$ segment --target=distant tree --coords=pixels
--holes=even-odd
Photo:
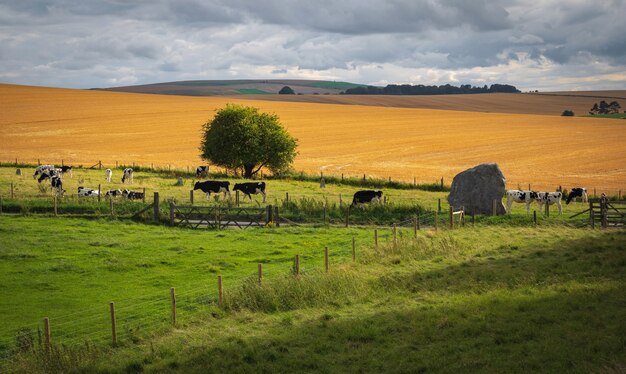
[[[616,101],[612,101],[611,103],[607,103],[607,102],[603,100],[598,104],[599,103],[594,103],[593,107],[590,109],[589,114],[593,115],[600,114],[604,114],[619,113],[619,109],[621,108],[620,104]]]
[[[564,110],[561,115],[562,116],[573,116],[575,115],[573,111],[568,109],[569,110]]]
[[[234,170],[241,170],[245,178],[251,178],[263,167],[267,168],[273,172],[280,172],[286,170],[292,163],[296,155],[297,140],[290,135],[281,124],[277,115],[273,114],[261,113],[257,108],[231,104],[227,104],[225,108],[219,109],[213,119],[205,123],[203,127],[204,131],[203,138],[200,148],[201,158],[219,166]]]
[[[285,86],[277,93],[282,94],[295,94],[294,90],[292,89],[288,86]]]
[[[619,109],[621,108],[620,104],[616,101],[612,101],[608,106],[608,111],[609,109],[610,113],[619,113]]]

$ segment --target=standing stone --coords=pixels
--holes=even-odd
[[[326,182],[325,184],[325,179],[322,177],[320,181],[320,188],[325,188]]]
[[[176,183],[176,186],[183,186],[184,184],[183,178],[181,177],[179,177]]]
[[[506,213],[502,200],[505,193],[505,178],[497,164],[482,164],[457,174],[454,178],[451,187],[451,191],[448,197],[448,201],[454,210],[459,210],[462,206],[469,215],[473,213],[480,214],[491,215],[493,210],[493,200],[497,200],[496,207],[496,214],[501,215]]]
[[[17,176],[21,176],[22,174],[22,172],[20,168],[17,168],[16,170],[16,174]]]

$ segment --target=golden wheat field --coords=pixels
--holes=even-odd
[[[481,163],[497,163],[506,177],[509,189],[530,184],[536,189],[553,189],[559,185],[568,188],[575,186],[596,187],[600,191],[612,192],[626,187],[626,121],[605,119],[514,114],[504,114],[386,107],[246,100],[220,97],[181,97],[5,85],[0,85],[0,161],[35,161],[89,166],[101,160],[104,165],[131,164],[182,167],[205,164],[198,158],[202,124],[212,117],[215,111],[229,102],[256,106],[262,110],[278,114],[290,133],[300,140],[294,169],[312,173],[343,174],[347,176],[366,175],[409,181],[434,182],[443,176],[448,184],[458,172]]]

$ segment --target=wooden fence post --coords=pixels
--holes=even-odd
[[[416,178],[415,175],[413,179],[414,179],[413,183],[415,187],[417,185],[416,181]]]
[[[593,209],[591,209],[590,212],[590,224],[592,229],[595,229],[595,213]]]
[[[102,169],[102,163],[100,159],[99,162],[99,169]]]
[[[266,205],[266,224],[269,224],[270,222],[274,222],[273,213],[274,211],[272,205],[268,205],[267,207]]]
[[[218,304],[220,307],[223,306],[223,293],[222,276],[220,275],[219,274],[217,278],[218,284]]]
[[[441,189],[443,192],[444,186],[444,179],[445,178],[441,177],[441,181],[440,183]]]
[[[529,182],[528,187],[528,191],[533,191],[531,189],[531,185]]]
[[[42,165],[41,164],[40,159],[38,159],[38,166]]]
[[[329,256],[328,247],[326,246],[324,251],[325,267],[325,272],[328,273],[329,271]]]
[[[172,312],[171,310],[172,316],[172,325],[175,326],[176,326],[177,319],[176,302],[176,296],[175,289],[173,286],[171,289],[171,300]]]
[[[263,272],[262,267],[262,263],[258,263],[258,283],[260,287],[262,284]]]
[[[288,203],[289,201],[289,194],[287,191],[285,194],[285,202]]]
[[[143,191],[142,203],[144,203],[145,205],[146,200],[145,195],[146,197],[146,190],[144,186]]]
[[[393,246],[395,250],[397,246],[397,227],[395,222],[393,225]]]
[[[593,197],[596,198],[596,189],[594,186],[594,190]]]
[[[299,255],[295,255],[295,276],[299,276],[300,270],[300,262]]]
[[[549,204],[547,200],[546,199],[546,204],[544,205],[546,205],[545,209],[545,213],[546,217],[549,217]]]
[[[536,210],[534,210],[533,213],[533,219],[534,225],[536,228],[537,224],[537,217]]]
[[[453,207],[451,205],[449,208],[449,225],[450,229],[453,229],[454,227],[453,211]]]
[[[11,182],[11,186],[10,193],[11,199],[14,199],[14,184],[15,183]]]
[[[277,205],[274,209],[274,215],[275,225],[277,228],[280,227],[280,219],[279,208]]]
[[[119,166],[118,162],[116,159],[116,170]]]
[[[440,212],[441,212],[441,200],[439,197],[438,202],[438,207],[437,211]]]
[[[50,353],[52,348],[51,343],[51,334],[49,318],[45,316],[44,321],[44,328],[45,348],[47,353]]]
[[[115,307],[114,302],[110,302],[110,314],[111,318],[112,338],[112,342],[113,346],[117,346],[117,339],[116,322]]]
[[[99,184],[98,187],[98,201],[100,204],[101,200],[101,184]]]
[[[190,190],[189,194],[190,204],[193,205],[194,203],[194,190],[192,190],[194,189]]]
[[[356,260],[356,247],[355,238],[353,235],[352,240],[352,259],[354,263]]]
[[[160,203],[159,198],[159,194],[158,192],[154,192],[153,203],[153,216],[154,222],[158,223],[160,220],[160,206],[159,208]]]
[[[374,238],[375,248],[377,251],[378,247],[378,233],[376,228],[374,231]]]
[[[175,215],[175,206],[174,202],[170,202],[169,207],[170,213],[169,211],[170,225],[172,226],[174,225]]]

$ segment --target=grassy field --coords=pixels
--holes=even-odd
[[[300,140],[294,169],[316,174],[323,170],[326,175],[367,176],[410,182],[415,177],[419,183],[433,183],[444,177],[447,183],[459,172],[484,162],[497,162],[506,177],[509,188],[531,184],[535,189],[554,190],[559,184],[568,189],[574,186],[611,190],[613,195],[626,184],[626,172],[622,166],[626,161],[626,132],[621,131],[622,122],[605,119],[448,111],[351,105],[329,105],[246,100],[219,97],[199,98],[71,90],[2,85],[0,89],[0,102],[3,108],[0,118],[0,158],[5,162],[16,159],[32,162],[58,163],[92,165],[101,160],[108,168],[116,163],[184,167],[202,164],[198,149],[202,124],[212,117],[215,110],[230,102],[257,106],[264,111],[277,113],[291,134]]]
[[[316,228],[207,231],[195,231],[126,222],[25,217],[0,217],[0,254],[2,342],[5,348],[14,346],[18,334],[22,343],[32,340],[37,348],[37,328],[43,316],[50,316],[54,342],[62,345],[48,359],[44,353],[25,353],[3,362],[6,372],[151,372],[319,372],[473,372],[621,372],[625,367],[626,305],[626,232],[578,229],[561,226],[531,228],[482,226],[451,231],[421,231],[416,239],[404,230],[396,248],[392,244],[389,231],[382,233],[379,249],[374,250],[370,229]],[[116,301],[120,347],[105,348],[110,333],[108,301]],[[178,288],[178,327],[169,327],[169,287]],[[216,275],[224,275],[225,305],[221,309],[216,304]],[[294,254],[301,254],[304,274],[295,280],[291,274]],[[323,246],[330,247],[331,273],[323,273]],[[254,281],[258,263],[263,262],[265,275],[261,288]],[[357,239],[357,263],[350,262],[351,236]],[[83,345],[85,339],[96,343]]]

